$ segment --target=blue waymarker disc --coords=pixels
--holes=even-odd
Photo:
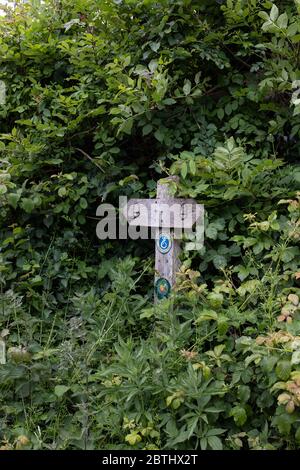
[[[164,254],[168,253],[170,250],[172,245],[172,241],[170,237],[170,235],[162,233],[161,233],[158,238],[157,241],[157,246],[160,252]]]

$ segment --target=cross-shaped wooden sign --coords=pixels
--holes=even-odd
[[[178,177],[174,176],[169,177],[158,181],[157,186],[157,199],[130,199],[124,209],[124,215],[130,226],[150,227],[155,230],[155,300],[160,300],[168,296],[176,280],[176,274],[179,270],[180,264],[179,256],[180,252],[180,241],[176,235],[179,233],[179,238],[183,229],[191,229],[194,224],[203,216],[205,206],[197,204],[193,199],[181,199],[172,197],[171,185],[178,182]]]

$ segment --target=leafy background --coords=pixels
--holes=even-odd
[[[35,0],[10,10],[0,20],[0,78],[6,85],[6,102],[0,106],[1,131],[0,212],[0,317],[1,347],[7,350],[7,363],[0,365],[0,438],[3,448],[76,449],[294,449],[300,447],[300,402],[299,227],[300,31],[300,0],[265,1],[259,0],[47,0],[42,3]],[[206,208],[205,248],[184,252],[177,287],[170,298],[153,307],[153,241],[99,241],[96,236],[96,208],[103,200],[117,205],[119,196],[154,198],[157,180],[171,174],[180,175],[177,195],[194,198]]]

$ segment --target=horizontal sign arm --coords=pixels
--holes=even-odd
[[[199,205],[192,199],[185,199],[176,198],[172,199],[131,199],[123,209],[123,214],[130,225],[149,227],[180,228],[191,228],[203,215],[204,209],[203,205]]]

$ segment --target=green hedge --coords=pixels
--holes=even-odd
[[[289,449],[300,447],[300,402],[299,227],[300,33],[300,0],[271,1],[253,0],[48,0],[20,4],[0,19],[0,79],[6,87],[6,100],[0,106],[0,333],[7,349],[7,363],[0,366],[0,439],[4,448],[62,449],[66,448]],[[178,285],[171,298],[153,308],[153,241],[99,241],[96,236],[96,207],[104,201],[116,204],[120,195],[131,197],[155,197],[156,180],[170,174],[179,174],[178,195],[194,198],[206,208],[205,247],[199,251],[184,250]]]

